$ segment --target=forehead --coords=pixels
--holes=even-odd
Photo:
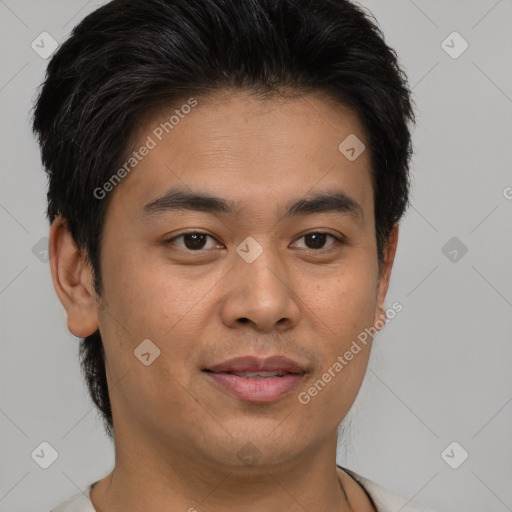
[[[343,188],[348,194],[359,196],[359,202],[366,203],[372,196],[369,154],[365,150],[355,159],[347,158],[345,141],[361,143],[359,148],[368,146],[362,126],[357,116],[348,108],[318,94],[286,99],[280,98],[262,100],[244,92],[224,93],[194,97],[195,107],[182,108],[193,103],[186,99],[171,108],[161,109],[148,113],[134,134],[125,161],[145,147],[150,147],[113,192],[133,204],[144,205],[176,186],[190,191],[199,190],[232,199],[238,198],[243,206],[248,206],[254,200],[275,202],[285,195],[302,196],[315,189]]]

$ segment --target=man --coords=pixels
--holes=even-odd
[[[52,510],[115,511],[371,511],[420,510],[395,494],[336,463],[338,427],[355,400],[365,374],[373,336],[395,310],[384,305],[398,238],[398,223],[408,203],[409,124],[414,119],[405,78],[392,51],[367,16],[347,0],[237,0],[114,0],[86,17],[52,58],[35,110],[34,125],[49,178],[50,257],[54,287],[67,313],[69,331],[81,339],[81,362],[91,395],[115,444],[116,462],[111,473]]]

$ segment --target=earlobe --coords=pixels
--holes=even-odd
[[[91,335],[98,329],[97,302],[93,282],[93,272],[84,255],[79,252],[74,242],[65,220],[59,215],[53,222],[50,228],[49,241],[49,250],[50,262],[53,284],[60,301],[66,310],[68,329],[75,337],[85,337]]]
[[[389,285],[392,268],[396,252],[398,240],[398,224],[395,224],[391,232],[383,252],[383,258],[384,260],[380,271],[377,295],[377,304],[375,313],[374,324],[377,325],[383,325],[386,321],[386,313],[384,304]]]

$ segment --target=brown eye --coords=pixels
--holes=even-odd
[[[319,249],[323,248],[326,242],[328,236],[324,233],[313,233],[304,236],[305,241],[308,248]]]
[[[206,244],[209,239],[215,241],[215,239],[209,235],[205,233],[197,232],[192,232],[188,233],[184,233],[176,236],[166,241],[165,243],[171,245],[175,245],[183,249],[191,251],[199,251],[207,249]],[[182,244],[175,243],[175,241],[180,239],[184,240]],[[215,248],[215,243],[213,248]]]
[[[195,250],[199,249],[203,249],[206,241],[207,236],[199,233],[192,233],[190,234],[183,235],[183,239],[184,243],[187,249]]]
[[[316,250],[328,249],[333,247],[339,243],[344,243],[341,239],[329,233],[323,232],[311,232],[302,236],[297,240],[304,239],[304,243],[305,247],[298,247],[307,249]],[[326,249],[325,245],[329,238],[334,240],[334,243],[331,243]]]

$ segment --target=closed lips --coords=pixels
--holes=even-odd
[[[226,373],[231,374],[250,379],[264,378],[275,377],[282,377],[289,372],[269,371],[228,371],[226,372],[213,372],[216,373]],[[210,371],[209,369],[205,371]]]
[[[221,389],[237,399],[247,402],[258,403],[268,403],[275,402],[289,395],[299,384],[306,372],[306,367],[284,356],[273,356],[265,358],[250,356],[245,356],[231,359],[203,370],[210,380]]]
[[[304,374],[306,371],[304,367],[297,362],[283,356],[273,356],[265,358],[258,358],[254,356],[244,356],[231,359],[219,364],[204,369],[203,371],[218,373],[227,373],[248,378],[256,378],[281,377],[287,374]]]

